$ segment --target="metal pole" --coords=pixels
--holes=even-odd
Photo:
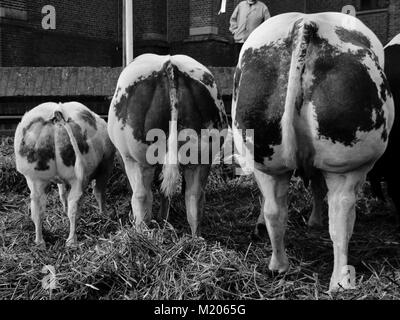
[[[125,47],[124,49],[126,57],[125,58],[125,65],[127,65],[131,62],[133,61],[133,0],[125,0],[124,2],[125,14],[125,38]]]
[[[0,67],[2,67],[2,50],[3,50],[1,46],[2,38],[2,27],[0,22]]]
[[[125,1],[127,0],[121,0],[122,2],[122,47],[123,45],[122,52],[122,66],[125,68],[127,64],[126,61],[126,35],[126,21],[126,8]]]

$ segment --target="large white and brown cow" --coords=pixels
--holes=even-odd
[[[86,185],[94,179],[95,183],[93,190],[101,213],[104,209],[104,194],[108,178],[112,168],[115,149],[108,136],[106,122],[85,106],[77,102],[62,103],[58,104],[49,102],[39,105],[25,114],[17,127],[15,134],[14,147],[17,170],[24,175],[31,193],[31,216],[35,225],[36,237],[35,241],[37,245],[45,247],[45,242],[42,235],[42,219],[46,206],[46,198],[45,189],[48,184],[53,182],[58,184],[60,198],[64,211],[68,216],[70,223],[70,230],[66,245],[73,246],[77,245],[76,226],[80,200]]]
[[[193,235],[199,235],[199,225],[203,210],[204,198],[204,190],[214,153],[206,142],[211,138],[201,134],[201,130],[209,129],[217,131],[227,127],[226,114],[212,74],[205,66],[185,55],[163,56],[152,54],[145,54],[138,57],[124,69],[119,78],[116,90],[109,110],[108,131],[110,138],[122,156],[126,173],[133,191],[131,204],[136,226],[149,223],[152,217],[152,204],[153,198],[151,187],[157,168],[162,167],[161,175],[155,179],[161,179],[161,204],[158,219],[167,219],[169,210],[169,199],[174,191],[180,176],[179,169],[181,164],[185,186],[185,201],[188,221]],[[195,142],[191,145],[196,147],[188,151],[193,161],[183,162],[179,154],[182,146],[187,139]],[[210,160],[202,161],[195,150]],[[157,159],[149,159],[155,153]],[[166,135],[159,135],[160,131]]]
[[[284,237],[287,219],[287,194],[291,174],[297,169],[310,179],[316,196],[323,198],[325,187],[328,192],[329,216],[329,228],[334,250],[334,265],[329,289],[347,288],[351,286],[348,264],[348,245],[355,219],[355,205],[357,191],[363,183],[367,173],[385,150],[394,116],[393,101],[383,70],[384,54],[382,45],[372,31],[356,18],[338,13],[303,14],[299,13],[288,13],[271,18],[255,30],[243,46],[235,73],[232,113],[234,141],[238,150],[243,150],[241,157],[246,158],[253,147],[254,174],[264,199],[258,224],[266,224],[272,247],[272,255],[269,265],[269,269],[281,272],[287,271],[289,265],[284,245]],[[254,129],[254,138],[245,138],[240,130]]]

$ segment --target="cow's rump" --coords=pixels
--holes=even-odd
[[[334,13],[307,15],[291,13],[278,16],[267,21],[253,33],[243,47],[235,75],[235,82],[233,106],[234,129],[254,129],[254,160],[268,171],[283,171],[297,167],[315,167],[322,170],[345,171],[376,161],[385,149],[389,132],[393,119],[391,94],[383,70],[383,48],[376,36],[357,19],[343,20],[343,15]],[[350,22],[351,28],[344,24]],[[295,161],[290,162],[291,155]]]
[[[64,125],[59,121],[55,115],[61,106],[55,103],[45,103],[38,106],[25,114],[16,131],[15,150],[17,160],[17,170],[27,176],[44,179],[48,179],[56,177],[64,180],[68,180],[74,176],[74,167],[76,159],[76,155],[67,131]],[[86,160],[86,169],[89,175],[95,170],[103,154],[111,152],[112,146],[107,144],[102,137],[106,133],[106,123],[84,106],[76,102],[63,104],[63,120],[67,121],[74,137],[82,157]]]

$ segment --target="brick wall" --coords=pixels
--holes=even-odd
[[[26,0],[0,0],[0,6],[3,7],[13,9],[21,10],[25,10],[26,8]]]
[[[400,33],[400,1],[396,0],[391,0],[389,7],[389,13],[388,34],[388,40],[390,40],[398,34]]]
[[[378,12],[380,13],[364,14],[359,14],[357,17],[362,21],[371,29],[372,29],[377,36],[384,45],[389,42],[390,38],[388,32],[388,25],[389,13],[387,12]]]
[[[16,23],[12,24],[0,24],[0,33],[1,31],[0,42],[1,58],[0,65],[5,66],[19,66],[30,65],[30,59],[26,53],[31,52],[32,34],[30,29]]]
[[[304,0],[295,0],[297,1],[289,0],[281,0],[277,1],[273,0],[265,0],[267,1],[263,1],[268,7],[270,12],[272,16],[274,16],[278,14],[289,12],[304,12]]]
[[[359,8],[359,1],[361,0],[307,0],[307,11],[310,12],[314,12],[335,11],[341,11],[342,7],[346,5],[354,5],[358,10]]]
[[[115,40],[119,33],[118,24],[119,8],[117,0],[92,0],[88,1],[76,0],[34,0],[36,1],[27,0],[28,18],[32,27],[37,30],[42,30],[41,23],[43,16],[41,12],[42,7],[46,5],[51,5],[55,7],[57,15],[57,26],[56,30],[50,30],[47,32],[60,33],[65,33],[91,38]]]
[[[376,1],[372,11],[359,11],[361,8],[361,0],[307,0],[307,11],[310,12],[335,11],[340,11],[346,5],[354,5],[357,11],[357,17],[367,25],[376,34],[383,44],[385,44],[391,39],[389,29],[389,22],[391,18],[388,10],[390,2],[397,4],[397,8],[393,11],[395,12],[399,10],[399,0],[380,0]],[[399,15],[396,19],[400,19]]]
[[[121,64],[122,28],[122,4],[121,0],[0,0],[0,6],[11,8],[26,12],[27,20],[0,19],[0,61],[3,66],[23,65],[30,66],[48,65],[53,66],[96,66],[107,65],[116,66]],[[222,66],[230,66],[233,60],[233,38],[229,31],[229,19],[235,7],[242,0],[227,0],[227,13],[219,15],[220,1],[216,0],[134,0],[134,56],[147,52],[163,54],[172,53],[181,53],[190,55],[207,65]],[[380,6],[388,7],[386,11],[359,14],[359,18],[363,21],[374,31],[384,44],[394,36],[400,32],[400,0],[376,0]],[[340,11],[345,4],[353,4],[359,10],[361,0],[258,0],[265,3],[273,16],[281,13],[294,11],[303,12]],[[42,16],[41,8],[48,4],[55,6],[57,13],[57,30],[42,30],[41,25]],[[192,36],[189,30],[209,26],[210,35]]]
[[[167,15],[167,8],[166,1],[154,0],[134,0],[134,31],[135,39],[141,39],[149,34],[157,34],[162,35],[166,38],[167,27],[166,23]]]
[[[100,0],[83,1],[79,0],[37,0],[33,1],[25,0],[0,0],[0,6],[7,8],[16,9],[26,14],[26,19],[2,18],[0,22],[0,30],[1,56],[0,66],[63,66],[67,65],[74,66],[100,66],[104,65],[115,66],[120,65],[122,61],[121,42],[122,37],[121,23],[117,23],[121,20],[120,6],[117,0],[104,1]],[[56,8],[56,30],[43,30],[41,23],[44,16],[41,12],[42,6],[51,4]]]
[[[181,41],[189,37],[189,28],[190,24],[189,7],[190,4],[188,0],[168,0],[168,38],[169,42],[174,42]]]
[[[201,41],[192,41],[188,40],[184,42],[179,42],[175,43],[173,47],[171,47],[171,54],[184,54],[188,55],[192,57],[201,63],[207,66],[214,66],[225,67],[234,65],[233,60],[233,51],[232,44],[215,39],[211,38]]]
[[[151,0],[134,0],[133,6],[134,32],[134,57],[144,53],[168,54],[169,52],[167,29],[167,1]]]
[[[187,28],[194,27],[198,27],[202,25],[210,25],[218,27],[218,35],[227,41],[231,43],[233,40],[229,30],[229,19],[235,7],[242,0],[227,0],[227,13],[217,16],[219,8],[220,1],[212,1],[214,6],[210,6],[211,0],[191,0],[196,3],[190,8],[187,4],[191,1],[175,0],[170,0],[170,11],[174,12],[178,9],[178,14],[176,19],[168,18],[171,22],[169,36],[170,41],[175,42],[183,41],[188,38]],[[358,17],[370,28],[374,31],[384,45],[400,32],[400,0],[376,0],[374,9],[384,9],[380,11],[359,12]],[[258,0],[263,2],[267,5],[272,16],[287,12],[313,12],[334,11],[339,12],[346,5],[351,4],[355,6],[358,11],[361,7],[361,0]],[[200,41],[196,43],[193,41],[187,41],[184,43],[174,43],[171,47],[171,53],[182,52],[196,57],[203,63],[223,66],[231,64],[232,44],[217,43],[216,39],[209,39],[209,44],[205,44]],[[189,12],[191,18],[188,22],[187,12]],[[214,53],[209,52],[214,45]],[[194,10],[194,13],[190,13],[190,10]]]
[[[202,0],[190,0],[190,27],[195,28],[207,26],[216,26],[216,20],[215,10],[217,2],[216,1]]]

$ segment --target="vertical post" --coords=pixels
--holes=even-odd
[[[304,0],[304,13],[307,13],[307,0]]]
[[[2,67],[2,50],[3,50],[1,45],[2,39],[2,29],[1,20],[1,16],[0,18],[0,67]]]
[[[124,69],[127,65],[126,60],[126,18],[126,0],[119,0],[122,1],[122,65]]]
[[[2,58],[3,60],[2,56],[3,52],[2,43],[2,18],[4,15],[3,10],[4,10],[1,6],[0,9],[0,67],[2,67]]]
[[[124,24],[123,22],[124,28],[124,66],[128,65],[129,63],[133,61],[133,0],[123,0],[124,2]]]

